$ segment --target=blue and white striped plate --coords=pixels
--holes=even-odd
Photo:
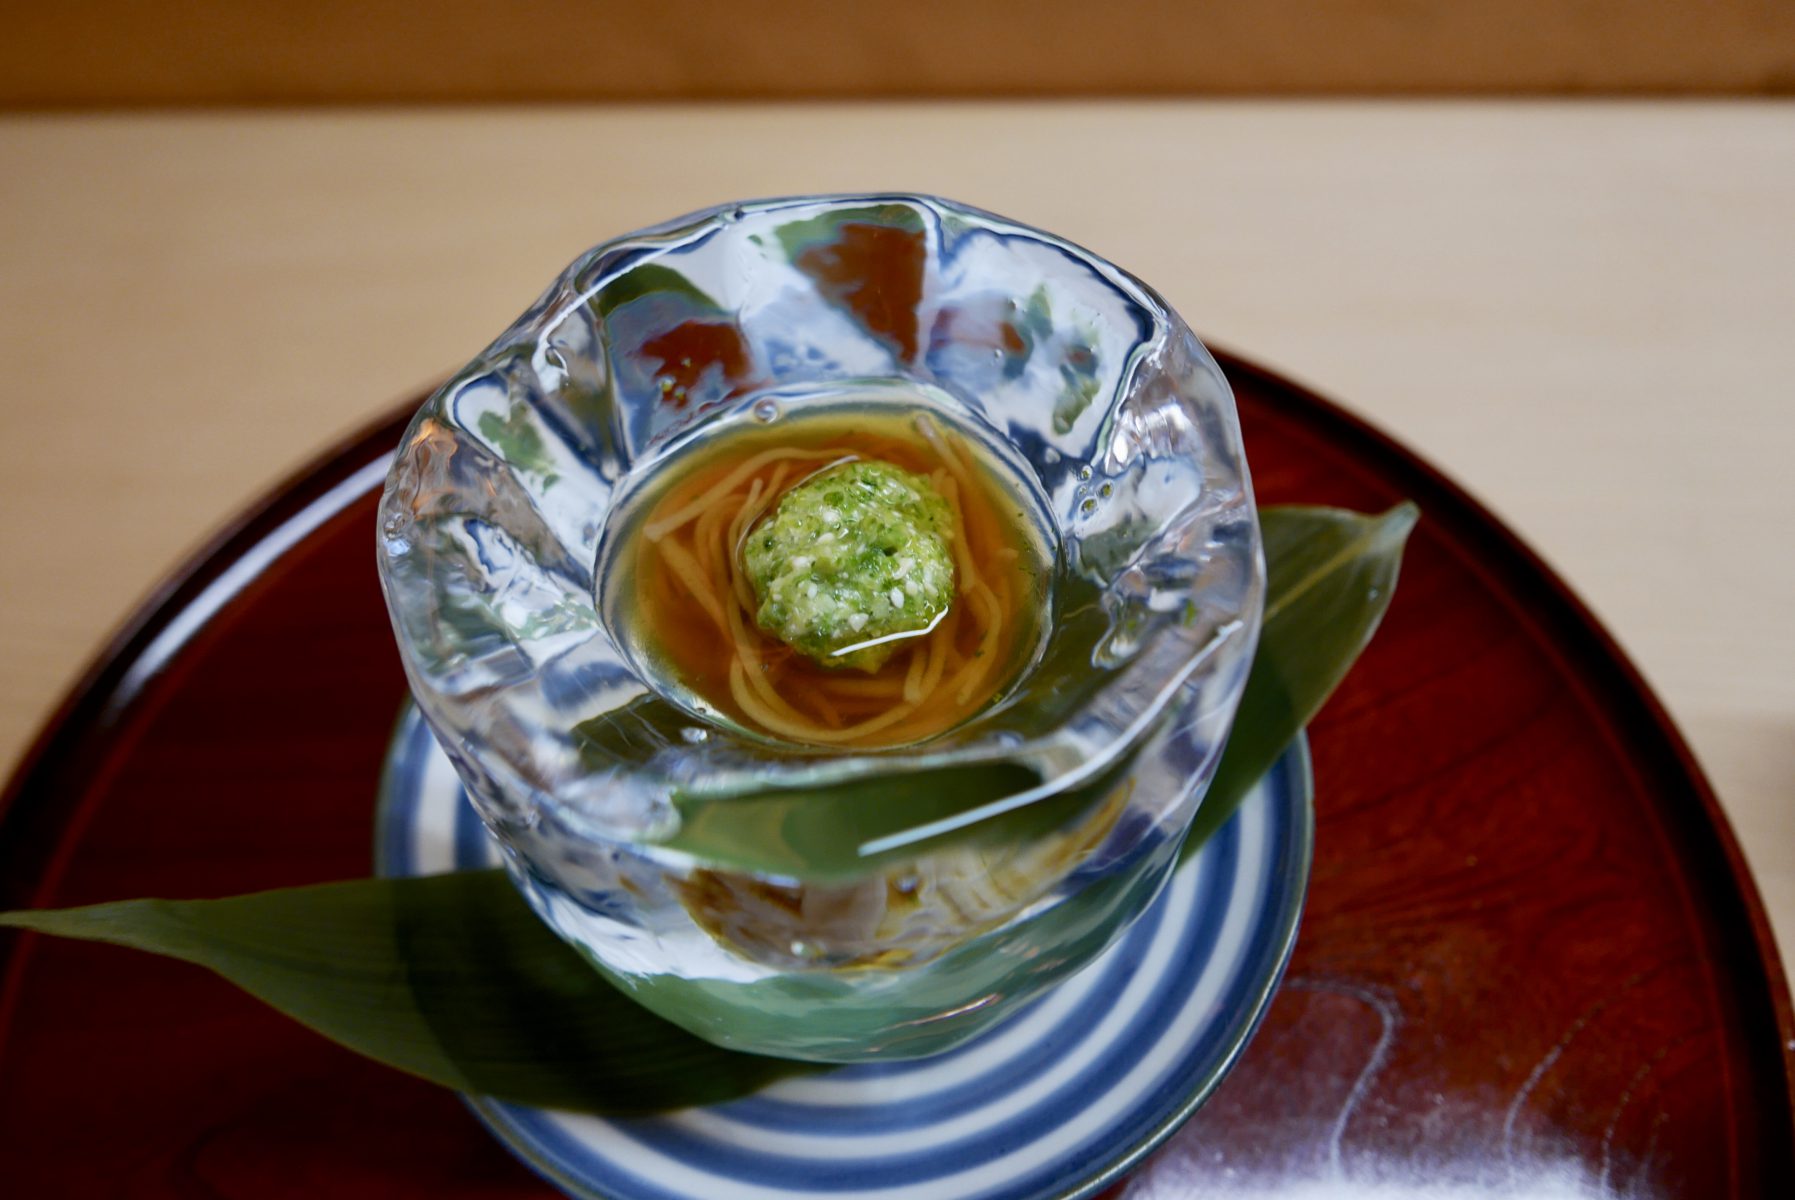
[[[533,1168],[573,1196],[617,1200],[786,1200],[793,1196],[863,1200],[1066,1200],[1099,1192],[1173,1132],[1215,1088],[1256,1027],[1292,949],[1309,870],[1312,834],[1312,786],[1306,744],[1299,739],[1231,820],[1173,879],[1139,921],[1103,957],[1007,1023],[950,1053],[919,1061],[856,1065],[782,1081],[746,1099],[649,1118],[612,1120],[516,1106],[474,1096],[469,1102],[491,1130]],[[385,776],[377,840],[378,867],[384,875],[417,874],[496,865],[500,860],[445,758],[415,711],[408,711],[397,730]]]

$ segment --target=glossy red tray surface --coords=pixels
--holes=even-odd
[[[1313,880],[1295,958],[1263,1029],[1211,1102],[1122,1190],[1162,1195],[1283,1192],[1305,1183],[1330,1196],[1360,1184],[1459,1184],[1477,1192],[1795,1197],[1794,1023],[1765,917],[1719,809],[1680,739],[1635,673],[1562,585],[1486,513],[1413,456],[1316,397],[1247,363],[1223,358],[1236,389],[1259,498],[1380,509],[1408,496],[1423,506],[1396,599],[1376,642],[1312,729],[1319,811]],[[67,702],[9,788],[0,815],[0,902],[7,907],[72,905],[141,895],[210,896],[368,874],[375,781],[404,685],[374,573],[373,506],[403,418],[394,418],[279,491],[154,596]],[[0,1185],[18,1197],[509,1197],[553,1194],[483,1131],[454,1095],[358,1059],[193,967],[107,947],[4,934],[0,1026]]]

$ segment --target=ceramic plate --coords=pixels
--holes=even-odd
[[[1312,837],[1312,784],[1306,744],[1299,740],[1195,859],[1181,867],[1153,905],[1107,953],[1009,1022],[952,1052],[926,1060],[846,1066],[778,1083],[749,1098],[649,1118],[605,1119],[522,1107],[473,1096],[469,1102],[490,1129],[532,1167],[571,1195],[606,1200],[781,1200],[795,1196],[890,1200],[1064,1200],[1100,1191],[1177,1128],[1215,1088],[1259,1022],[1290,953],[1308,877]],[[500,857],[426,726],[412,709],[401,720],[387,764],[377,839],[378,868],[387,875],[419,874],[499,865]]]

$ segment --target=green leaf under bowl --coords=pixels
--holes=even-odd
[[[216,900],[132,900],[73,909],[0,913],[0,926],[131,947],[207,967],[273,1007],[356,1052],[444,1086],[529,1105],[619,1115],[719,1102],[816,1066],[718,1048],[641,1008],[535,916],[499,869],[403,879],[371,879],[272,891]],[[1265,509],[1262,515],[1269,572],[1265,627],[1235,725],[1216,778],[1183,850],[1186,857],[1218,828],[1342,677],[1377,626],[1394,587],[1402,546],[1418,512],[1406,503],[1377,518],[1327,509]],[[792,795],[706,814],[688,827],[693,846],[742,863],[757,856],[778,864],[826,859],[878,832],[975,811],[981,798],[971,786],[951,791],[930,780],[930,796],[894,817],[856,822],[839,796],[824,796],[828,809],[800,812]],[[1065,819],[1060,806],[1090,799],[1074,793],[935,836],[1022,836],[1034,822]],[[792,821],[817,824],[797,837]]]
[[[527,908],[502,869],[398,879],[367,879],[196,901],[141,899],[70,909],[0,913],[0,925],[138,949],[204,966],[283,1013],[362,1055],[444,1086],[530,1105],[620,1115],[717,1102],[748,1093],[810,1065],[721,1049],[655,1016],[616,988]]]

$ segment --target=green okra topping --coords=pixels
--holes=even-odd
[[[858,460],[825,469],[791,489],[745,539],[744,564],[757,601],[756,621],[762,629],[822,665],[876,671],[914,634],[931,629],[952,603],[955,567],[948,545],[953,521],[946,502],[926,479],[881,461]]]

